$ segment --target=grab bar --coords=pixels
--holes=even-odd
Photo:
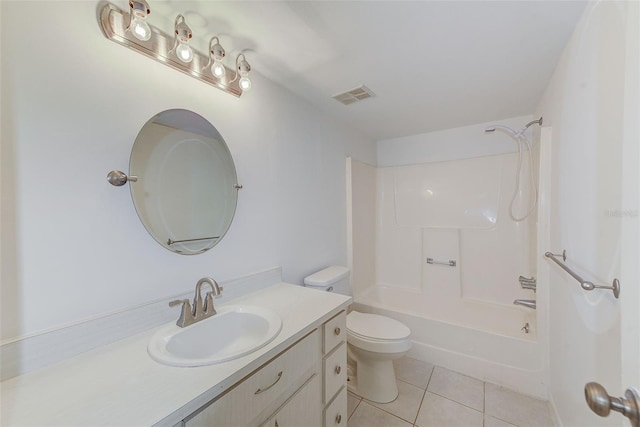
[[[618,279],[614,278],[611,286],[597,285],[592,282],[584,280],[584,279],[572,270],[565,264],[561,261],[567,261],[566,250],[563,250],[563,254],[554,254],[550,252],[545,252],[545,257],[549,258],[562,268],[566,272],[579,282],[582,289],[589,291],[596,289],[607,289],[612,291],[616,299],[619,298],[620,290],[620,284]],[[557,257],[562,257],[562,260],[557,259]]]
[[[448,265],[446,266],[454,267],[458,264],[457,263],[455,260],[443,261],[436,261],[432,258],[427,258],[426,261],[429,264]]]
[[[219,236],[212,236],[214,237],[196,238],[192,239],[176,240],[172,240],[170,237],[167,241],[167,245],[171,245],[177,243],[189,242],[207,240],[218,239],[221,237]]]

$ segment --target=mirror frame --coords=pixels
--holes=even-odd
[[[137,214],[144,227],[154,240],[169,251],[183,255],[194,255],[206,252],[218,244],[227,233],[234,219],[238,200],[238,190],[243,187],[237,183],[237,171],[229,148],[219,131],[206,119],[197,113],[184,109],[169,109],[156,114],[147,121],[138,133],[131,150],[129,166],[130,173],[129,179],[132,200]],[[226,199],[225,203],[229,204],[219,216],[218,222],[222,225],[209,237],[175,240],[163,234],[169,234],[170,225],[174,224],[176,229],[181,226],[175,221],[168,225],[160,205],[163,194],[156,191],[157,197],[150,203],[149,186],[145,187],[145,182],[152,182],[159,187],[167,188],[160,183],[167,164],[176,164],[166,161],[171,153],[177,151],[176,147],[188,141],[206,145],[225,168],[222,172],[225,183],[230,184],[231,191],[226,190],[224,186],[212,187],[213,191],[218,190],[223,192]],[[167,134],[167,139],[158,139],[149,135],[157,131],[158,125],[174,129]],[[170,140],[176,137],[176,132],[196,134],[211,140],[185,139]],[[177,163],[192,164],[195,159],[202,161],[205,156],[181,159]],[[161,217],[165,228],[159,231],[158,220],[154,223],[153,216]],[[200,170],[215,170],[215,168],[197,168],[189,167],[189,171]],[[207,215],[201,215],[205,220],[197,223],[206,225]],[[175,173],[166,175],[181,177],[188,173],[176,174]],[[174,218],[180,213],[176,210],[170,216]],[[178,189],[180,194],[193,193]],[[211,242],[203,246],[197,245],[207,241]],[[217,202],[210,197],[204,199],[211,201]],[[156,206],[155,212],[148,208]],[[144,172],[148,167],[152,172]],[[166,154],[162,152],[161,148],[166,150]],[[173,121],[178,123],[175,127]],[[195,248],[189,248],[195,244]]]

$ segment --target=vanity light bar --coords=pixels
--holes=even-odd
[[[124,11],[107,2],[101,11],[99,20],[101,28],[105,37],[112,41],[135,51],[230,94],[239,97],[248,89],[241,88],[241,80],[236,69],[231,69],[223,65],[225,72],[219,77],[213,76],[210,67],[205,66],[210,63],[211,53],[203,54],[190,47],[193,57],[186,62],[176,55],[176,36],[165,33],[143,21],[142,25],[149,28],[151,33],[147,40],[143,40],[147,36],[140,38],[141,32],[134,33],[130,27],[138,15],[132,19],[133,8],[130,12]],[[176,21],[176,32],[179,24],[186,26],[183,16],[179,15]],[[179,18],[183,19],[179,23]]]

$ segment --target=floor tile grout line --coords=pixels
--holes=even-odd
[[[374,405],[368,401],[364,402],[367,403],[373,407],[384,412],[402,420],[410,424],[414,424],[409,420],[405,419],[398,415],[379,407]]]
[[[417,388],[421,390],[426,390],[426,388],[421,388],[423,387],[414,384],[407,381],[406,381],[399,379],[396,378],[397,383],[398,382],[401,382],[410,386]]]
[[[427,390],[425,389],[417,411],[414,420],[413,425],[416,426],[417,420],[418,417],[421,409],[424,402],[425,397],[427,392]]]
[[[417,420],[425,398],[429,384],[431,380],[435,366],[432,365],[431,371],[429,374],[425,387],[422,398],[418,407],[413,424],[415,426],[417,422]]]
[[[484,414],[484,412],[483,410],[479,410],[470,406],[467,405],[440,394],[433,391],[427,390],[428,392],[438,396],[447,400],[463,406],[467,408],[471,409],[477,412]]]
[[[510,421],[508,421],[504,419],[498,417],[494,415],[488,415],[491,416],[491,417],[501,421],[515,427],[521,427],[517,425]]]
[[[381,410],[397,417],[409,423],[414,424],[418,414],[422,400],[426,391],[426,390],[407,382],[400,380],[395,379],[397,382],[401,382],[409,386],[417,389],[423,391],[423,395],[420,401],[419,407],[415,417],[414,422],[406,419],[385,409],[376,405],[380,404],[382,403],[372,401],[365,398],[361,398],[361,400]],[[387,403],[390,403],[394,402],[401,397],[399,393],[395,400]]]
[[[363,402],[365,403],[377,410],[384,412],[394,417],[399,419],[404,422],[411,424],[411,422],[406,420],[403,418],[399,417],[399,416],[387,411],[372,404],[368,402]],[[364,401],[365,399],[361,400]]]
[[[483,388],[482,386],[483,392],[483,397],[482,416],[482,421],[483,427],[485,427],[486,417],[486,382],[483,381]]]
[[[359,397],[358,402],[355,407],[351,414],[347,417],[347,424],[349,420],[353,415],[354,415],[356,411],[363,399]]]

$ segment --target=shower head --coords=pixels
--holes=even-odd
[[[485,133],[495,132],[497,130],[501,130],[511,135],[516,138],[522,137],[527,129],[534,124],[542,125],[543,121],[542,116],[538,120],[534,120],[526,124],[524,128],[518,131],[516,131],[509,127],[505,126],[497,125],[493,125],[485,128]]]
[[[542,126],[543,122],[543,117],[541,116],[538,120],[534,120],[526,124],[524,129],[523,130],[528,128],[532,125],[535,124],[539,124],[537,125]]]
[[[496,130],[500,130],[510,134],[514,137],[518,137],[519,133],[512,129],[506,126],[496,125],[492,125],[494,126],[487,127],[485,130],[486,133],[495,132]]]

